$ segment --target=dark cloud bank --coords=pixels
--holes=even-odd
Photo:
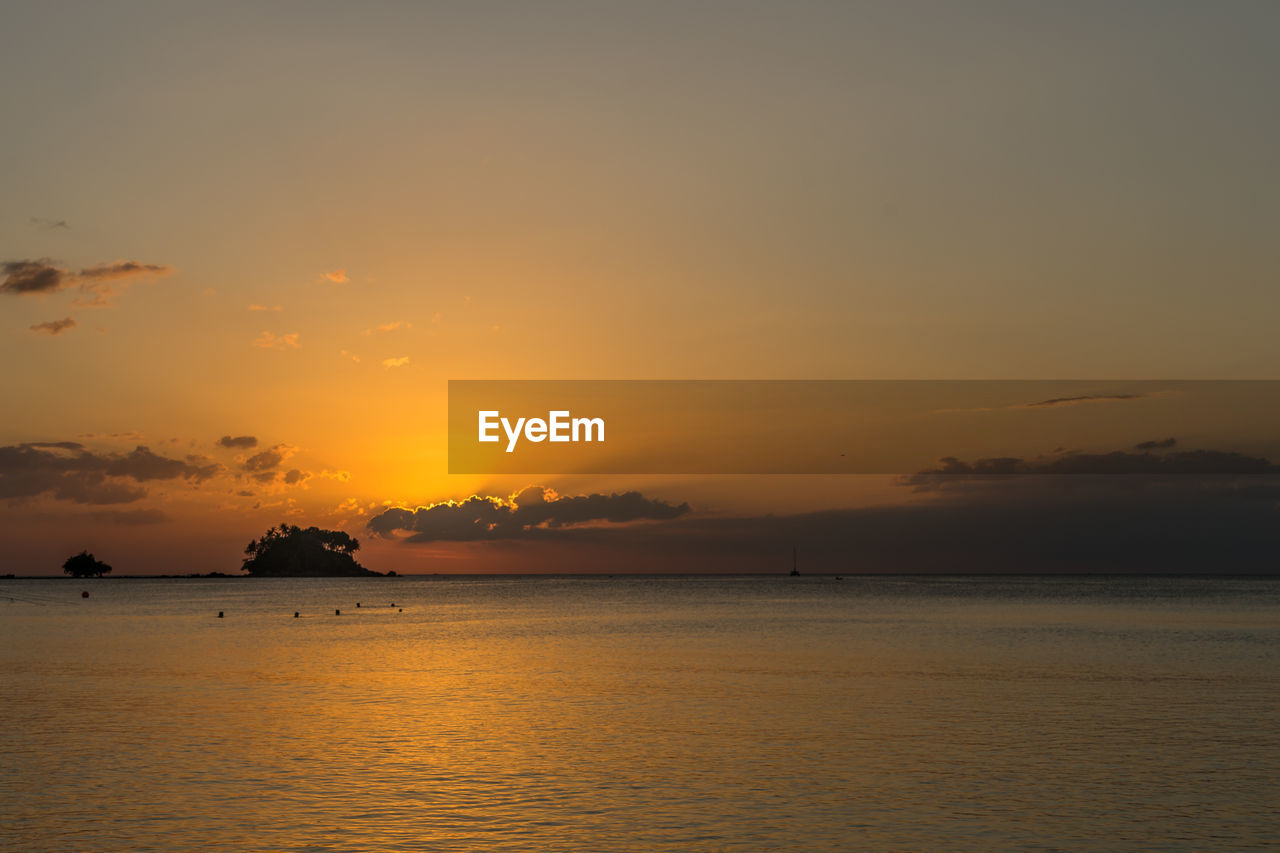
[[[470,541],[566,544],[598,549],[610,570],[789,571],[792,545],[800,548],[802,570],[811,573],[1036,573],[1057,572],[1280,573],[1280,470],[1265,459],[1209,450],[1158,455],[1145,453],[1069,454],[1042,459],[945,460],[935,469],[901,478],[913,499],[904,505],[841,509],[786,516],[694,517],[686,505],[675,506],[634,493],[539,500],[541,488],[525,490],[512,505],[483,498],[413,510],[389,508],[369,521],[369,532],[385,538],[407,533],[407,542]],[[1172,439],[1155,443],[1172,448]]]
[[[165,275],[172,271],[171,266],[146,263],[130,260],[119,260],[112,263],[94,265],[75,272],[62,267],[49,257],[36,260],[16,260],[0,263],[0,272],[4,277],[0,284],[0,292],[18,295],[55,292],[76,285],[89,289],[102,283],[146,275]]]
[[[533,486],[520,491],[509,504],[482,497],[473,497],[460,502],[438,504],[413,510],[394,508],[386,510],[367,523],[373,535],[388,537],[398,532],[407,533],[410,542],[507,540],[544,537],[578,525],[600,522],[618,524],[646,520],[669,520],[688,514],[688,504],[674,506],[663,501],[647,499],[637,492],[560,497],[539,487]]]
[[[30,326],[29,329],[34,332],[56,336],[63,332],[76,327],[77,323],[71,316],[60,320],[44,322]]]
[[[54,499],[93,505],[125,504],[141,500],[149,494],[142,483],[182,479],[198,483],[215,476],[223,467],[216,464],[205,464],[193,457],[181,460],[161,456],[142,445],[127,454],[95,452],[76,442],[33,442],[0,447],[0,499],[16,500],[50,494]]]

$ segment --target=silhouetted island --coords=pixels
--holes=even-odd
[[[315,527],[303,528],[282,524],[269,530],[260,539],[252,540],[245,548],[246,557],[241,568],[251,576],[288,577],[382,576],[382,574],[365,568],[355,561],[353,553],[359,549],[359,542],[344,532],[319,529]]]
[[[91,577],[100,577],[111,572],[113,568],[104,562],[96,559],[93,554],[83,551],[78,554],[68,558],[63,565],[63,572],[75,578]]]

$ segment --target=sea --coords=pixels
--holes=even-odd
[[[0,849],[18,851],[971,851],[1211,851],[1280,849],[1280,578],[1057,577],[601,576],[447,576],[341,579],[56,579],[0,580]]]

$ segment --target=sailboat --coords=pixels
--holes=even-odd
[[[793,544],[793,566],[789,576],[799,576],[800,574],[797,567],[797,549]]]

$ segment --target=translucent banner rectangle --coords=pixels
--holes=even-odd
[[[670,475],[675,474],[901,474],[945,470],[961,473],[1272,473],[1271,459],[1280,458],[1280,380],[453,380],[449,382],[449,473],[458,474]]]

